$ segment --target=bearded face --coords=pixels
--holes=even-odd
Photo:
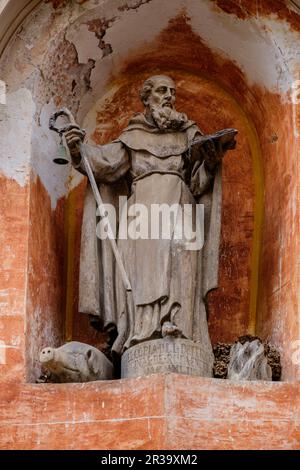
[[[152,115],[153,119],[158,127],[162,130],[169,130],[167,129],[175,130],[179,130],[187,121],[187,117],[185,114],[177,112],[175,109],[171,109],[167,107],[156,106],[152,106],[150,110]]]
[[[177,112],[174,107],[176,95],[175,84],[169,77],[158,77],[153,80],[153,85],[149,95],[145,104],[156,125],[162,130],[179,130],[187,121],[187,117],[185,114]]]

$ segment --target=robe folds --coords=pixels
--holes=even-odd
[[[151,211],[151,204],[178,205],[183,208],[188,203],[194,212],[197,203],[204,204],[205,221],[204,226],[204,247],[199,250],[186,250],[183,243],[175,239],[173,226],[170,239],[117,239],[117,243],[124,265],[132,286],[132,293],[126,293],[108,240],[100,240],[96,235],[97,222],[95,201],[90,187],[87,188],[84,205],[80,262],[79,312],[99,316],[104,328],[116,327],[117,335],[112,350],[119,355],[126,349],[139,342],[161,337],[161,327],[164,321],[171,321],[181,332],[183,337],[201,343],[208,353],[212,353],[207,326],[207,313],[204,301],[209,291],[217,287],[221,214],[221,169],[219,165],[213,175],[208,171],[204,161],[193,155],[192,141],[202,134],[194,122],[189,121],[178,131],[163,132],[147,121],[143,114],[134,117],[118,139],[109,144],[97,147],[83,144],[104,202],[112,204],[118,209],[118,196],[128,196],[126,213],[120,211],[119,232],[124,221],[129,222],[127,215],[132,204],[142,204]],[[78,170],[85,173],[80,161],[76,166]]]

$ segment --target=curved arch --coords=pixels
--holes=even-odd
[[[1,0],[0,5],[0,29],[1,33],[0,38],[0,58],[9,40],[23,21],[35,8],[42,0]]]

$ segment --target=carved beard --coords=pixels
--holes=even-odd
[[[185,114],[177,112],[176,110],[169,108],[171,107],[152,106],[150,109],[152,117],[159,129],[164,130],[178,130],[189,120]]]

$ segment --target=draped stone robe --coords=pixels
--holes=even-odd
[[[124,180],[129,181],[128,211],[132,204],[142,204],[150,209],[151,204],[190,204],[195,207],[196,202],[205,204],[205,243],[202,250],[186,250],[173,236],[169,239],[148,240],[116,239],[132,288],[132,294],[125,291],[108,242],[96,238],[96,205],[90,187],[87,191],[84,206],[81,249],[79,311],[101,317],[104,328],[115,327],[118,333],[112,349],[119,355],[126,349],[140,342],[161,337],[161,327],[164,321],[170,321],[179,328],[183,337],[200,343],[212,355],[211,345],[208,333],[205,299],[208,292],[217,287],[219,248],[221,199],[221,175],[219,166],[212,175],[192,149],[191,144],[196,137],[202,134],[194,122],[189,121],[178,131],[163,132],[146,120],[143,113],[135,116],[117,140],[109,144],[97,147],[84,144],[85,151],[105,202],[112,202],[117,206],[116,196],[124,193]],[[80,161],[76,166],[79,171],[85,172]]]

